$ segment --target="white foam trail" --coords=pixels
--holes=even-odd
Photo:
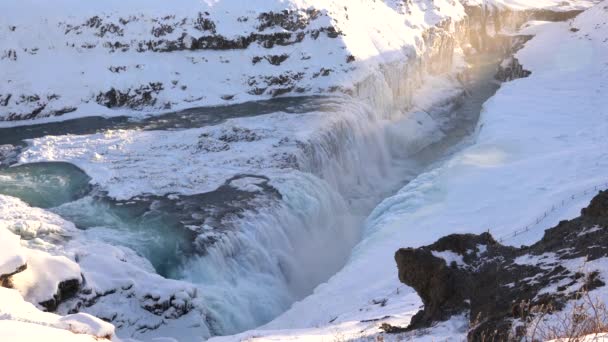
[[[436,137],[421,134],[404,137],[406,143],[395,135],[387,140],[387,128],[407,125],[409,119],[390,121],[376,115],[372,108],[362,103],[352,100],[343,105],[344,113],[337,114],[332,126],[305,142],[298,157],[298,162],[303,172],[292,170],[272,179],[270,184],[279,190],[283,198],[276,205],[245,214],[244,218],[238,219],[236,228],[219,235],[210,232],[217,240],[206,249],[208,254],[190,259],[175,276],[200,285],[200,292],[212,315],[211,329],[217,334],[229,334],[258,326],[267,322],[285,310],[294,302],[311,293],[317,285],[326,281],[345,264],[353,247],[360,239],[363,219],[386,192],[398,188],[399,181],[407,180],[409,171],[416,168],[404,162],[398,165],[391,150],[397,142],[403,145],[416,143],[422,146],[435,141]],[[209,236],[202,234],[199,241],[208,241]],[[401,156],[408,155],[408,151],[398,150]],[[417,127],[421,126],[413,115]],[[425,124],[436,125],[430,120]],[[424,132],[436,132],[430,128]]]
[[[318,284],[327,279],[346,261],[351,249],[359,239],[359,232],[346,204],[340,195],[330,188],[327,183],[310,174],[295,172],[273,180],[272,184],[281,192],[283,199],[279,203],[256,212],[249,212],[239,219],[235,229],[220,234],[210,233],[218,239],[206,248],[208,254],[191,259],[178,271],[178,277],[201,285],[201,293],[212,315],[214,333],[230,333],[265,323],[289,307],[292,302],[306,295]],[[200,241],[207,240],[205,235],[200,235]]]

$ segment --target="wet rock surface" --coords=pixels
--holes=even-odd
[[[281,194],[274,188],[268,184],[269,180],[266,176],[250,175],[239,175],[229,179],[215,191],[201,194],[188,196],[172,194],[163,197],[155,196],[143,196],[127,201],[114,202],[114,205],[121,206],[133,213],[141,212],[142,217],[147,212],[170,213],[178,222],[182,229],[175,234],[184,234],[185,240],[189,245],[181,246],[186,255],[194,253],[203,254],[220,239],[221,234],[234,228],[234,223],[248,211],[254,211],[259,208],[281,199]],[[236,184],[244,180],[248,181],[247,185],[241,186]]]
[[[414,288],[423,300],[424,308],[413,317],[409,326],[404,329],[393,329],[394,332],[427,327],[438,321],[444,321],[456,314],[469,312],[471,327],[468,336],[469,341],[513,339],[524,332],[513,328],[517,320],[526,317],[541,306],[557,311],[563,308],[568,300],[575,298],[582,291],[589,291],[605,285],[603,275],[595,271],[581,273],[580,266],[586,262],[608,257],[608,191],[602,191],[592,200],[589,206],[581,211],[581,216],[572,220],[560,222],[556,227],[547,230],[543,238],[533,245],[517,248],[501,245],[488,233],[477,235],[452,235],[442,238],[433,244],[419,248],[404,248],[396,252],[395,257],[401,282]]]

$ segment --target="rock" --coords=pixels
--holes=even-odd
[[[288,31],[292,31],[302,30],[308,27],[309,23],[319,17],[321,13],[318,9],[307,9],[306,11],[290,10],[285,10],[278,12],[268,12],[262,13],[258,16],[259,26],[257,27],[259,31],[264,31],[265,29],[278,26]]]
[[[51,299],[38,303],[46,309],[46,310],[51,312],[56,310],[56,309],[61,302],[74,296],[78,291],[80,286],[81,279],[70,279],[62,281],[57,285],[57,290]]]
[[[269,55],[264,58],[272,65],[278,66],[279,65],[290,57],[289,56],[288,54],[283,54],[281,55]]]
[[[602,191],[592,200],[589,206],[581,211],[581,216],[569,221],[562,221],[555,227],[547,230],[542,240],[529,247],[516,248],[501,245],[488,233],[477,235],[452,235],[442,238],[431,245],[419,248],[404,248],[396,252],[395,257],[401,282],[416,289],[424,304],[424,309],[416,314],[407,328],[393,331],[397,332],[431,326],[435,322],[444,321],[459,313],[468,312],[472,327],[468,335],[470,342],[489,338],[493,340],[508,340],[514,338],[514,330],[522,333],[521,329],[513,329],[516,319],[528,319],[542,307],[561,310],[567,301],[576,297],[581,290],[588,291],[604,285],[603,274],[592,270],[586,275],[581,274],[578,267],[565,267],[567,261],[587,260],[591,266],[593,261],[608,256],[608,203],[608,191]],[[541,291],[551,286],[557,290]]]
[[[495,77],[498,80],[502,82],[506,82],[521,78],[525,78],[531,75],[530,71],[524,69],[522,65],[519,63],[518,59],[514,57],[510,57],[504,61],[499,65],[499,69]]]
[[[6,105],[7,107],[12,96],[12,94],[8,93],[10,94],[0,94],[0,106],[6,107]]]
[[[596,218],[600,219],[603,217],[608,216],[607,210],[608,206],[608,195],[604,191],[602,196],[597,196],[593,198],[589,206],[581,210],[581,215],[584,217]]]
[[[41,251],[26,249],[27,263],[27,268],[21,272],[15,274],[10,277],[10,287],[18,290],[27,301],[38,304],[48,311],[54,311],[61,302],[71,297],[78,291],[82,279],[79,265],[64,256],[52,256],[45,252]]]
[[[153,82],[148,84],[139,86],[138,88],[130,88],[124,91],[118,90],[112,87],[110,90],[98,94],[95,99],[97,103],[108,108],[114,108],[127,107],[133,109],[141,109],[147,106],[153,106],[157,100],[155,96],[163,90],[163,84],[159,82]]]
[[[472,274],[463,269],[455,262],[439,257],[437,252],[448,252],[469,259],[473,256],[468,251],[479,252],[478,246],[497,246],[496,242],[488,233],[480,235],[451,235],[441,239],[431,246],[415,249],[411,248],[401,249],[396,253],[395,257],[399,270],[399,277],[400,281],[414,288],[420,296],[426,308],[413,317],[410,324],[410,328],[418,328],[430,326],[433,322],[447,320],[453,315],[460,313],[468,309],[467,301],[474,295]]]

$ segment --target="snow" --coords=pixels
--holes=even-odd
[[[514,261],[514,263],[520,265],[535,265],[543,268],[542,265],[547,264],[553,263],[553,264],[557,263],[557,259],[555,253],[545,253],[541,255],[532,255],[528,254],[518,257]],[[548,266],[547,269],[551,269]]]
[[[112,336],[114,333],[114,327],[109,323],[102,321],[95,317],[85,313],[78,313],[61,317],[59,320],[61,328],[65,329],[77,334],[90,334],[96,336]]]
[[[527,330],[528,336],[544,334],[549,334],[544,338],[548,340],[558,337],[566,338],[575,331],[579,334],[591,334],[587,336],[574,336],[583,341],[603,341],[605,338],[604,334],[599,334],[596,338],[591,332],[602,332],[583,328],[587,326],[592,327],[599,325],[601,330],[605,326],[607,318],[604,304],[608,301],[608,289],[604,286],[588,292],[580,291],[585,285],[586,277],[582,277],[573,284],[558,282],[550,285],[540,291],[537,296],[549,293],[556,293],[558,286],[567,286],[562,292],[570,295],[574,299],[567,302],[564,308],[559,311],[548,313],[533,322]],[[597,272],[602,275],[608,274],[608,258],[604,257],[590,261],[583,257],[559,262],[561,266],[572,272],[578,272],[587,275]],[[574,323],[570,318],[576,315],[582,319]],[[577,330],[572,329],[578,323]]]
[[[417,42],[423,31],[446,18],[461,19],[465,13],[459,2],[443,0],[432,2],[425,0],[413,5],[404,26],[405,14],[394,10],[386,2],[352,1],[292,0],[287,3],[279,0],[258,0],[254,6],[242,1],[203,2],[195,0],[184,0],[169,5],[162,1],[112,1],[102,6],[71,0],[62,0],[51,5],[43,0],[2,2],[0,9],[8,20],[0,29],[1,69],[0,102],[12,95],[0,112],[3,119],[15,114],[22,118],[42,107],[38,116],[46,122],[91,115],[127,115],[141,116],[180,109],[270,98],[274,90],[286,88],[265,81],[273,77],[299,75],[287,84],[304,92],[295,94],[325,94],[334,86],[352,89],[384,64],[407,59],[419,49]],[[258,33],[259,15],[270,11],[279,12],[286,8],[304,13],[309,8],[319,9],[321,16],[311,20],[302,32],[307,35],[301,42],[284,46],[276,45],[269,49],[256,42],[245,49],[221,50],[190,50],[167,52],[137,51],[139,43],[160,40],[177,41],[183,33],[193,38],[210,34],[194,28],[199,13],[215,23],[217,34],[229,38]],[[135,108],[122,107],[110,109],[96,103],[96,96],[113,88],[124,91],[159,82],[164,89],[152,95],[157,99],[154,103]],[[288,59],[279,65],[273,65],[264,60],[253,65],[252,59],[270,55],[288,55]],[[311,31],[332,26],[344,34],[332,39],[323,32],[318,38],[311,37]],[[98,15],[102,26],[113,24],[123,31],[101,33],[95,23],[86,21]],[[173,31],[157,38],[150,32],[163,25],[174,27]],[[274,26],[261,31],[265,34],[290,31]],[[269,88],[260,96],[250,94],[254,87]],[[117,42],[128,46],[127,51],[109,48]],[[53,113],[64,109],[75,110],[66,114],[49,118]],[[8,126],[32,123],[27,121],[2,123]],[[355,62],[347,63],[348,56],[354,56]],[[324,70],[331,70],[328,75],[318,76]],[[125,71],[115,71],[121,66]]]
[[[582,342],[599,342],[604,341],[608,339],[608,334],[604,333],[597,333],[595,334],[591,334],[583,336],[582,336],[578,339]],[[569,340],[566,338],[563,338],[559,339],[551,340],[548,342],[563,342]]]
[[[18,236],[4,229],[0,229],[0,241],[4,241],[0,250],[0,276],[5,275],[12,274],[18,270],[18,269],[26,264],[26,257],[24,252],[21,247]]]
[[[534,0],[530,1],[526,0],[467,0],[463,1],[468,5],[478,5],[483,4],[516,10],[543,9],[557,11],[586,10],[597,3],[597,1],[585,1],[587,0],[578,1],[542,0]]]
[[[250,177],[244,177],[236,180],[230,181],[230,185],[241,191],[254,192],[259,192],[263,190],[259,185],[266,180],[262,178]]]
[[[578,236],[581,236],[596,232],[603,229],[597,226],[593,226],[595,227],[592,227],[585,229],[578,234]]]
[[[291,309],[264,327],[248,334],[263,336],[289,333],[290,329],[312,329],[317,326],[336,327],[349,319],[375,298],[389,294],[400,286],[393,261],[393,253],[399,248],[427,245],[448,233],[481,233],[489,230],[497,237],[519,229],[563,198],[598,184],[603,184],[608,170],[608,141],[605,133],[608,129],[608,51],[605,1],[569,23],[546,24],[516,57],[533,75],[503,85],[496,95],[487,102],[473,144],[447,160],[440,166],[418,177],[377,207],[368,220],[364,239],[355,249],[348,264],[325,284],[319,286],[313,295],[293,305]],[[572,213],[587,203],[571,202]],[[534,228],[540,232],[549,226],[543,225]],[[570,32],[569,26],[579,28],[580,32]],[[217,340],[239,340],[239,336]],[[524,243],[530,244],[536,237],[532,237]]]
[[[101,4],[70,0],[52,3],[39,0],[0,3],[11,23],[0,28],[0,51],[20,46],[18,61],[0,59],[0,95],[14,89],[19,94],[61,94],[45,111],[75,105],[78,110],[59,119],[88,115],[144,115],[142,111],[108,110],[92,102],[93,95],[111,87],[126,88],[157,80],[168,86],[178,72],[186,90],[166,87],[159,95],[159,105],[170,100],[172,109],[224,103],[223,96],[235,94],[234,102],[252,99],[245,86],[250,77],[276,76],[289,69],[307,74],[298,85],[320,94],[336,84],[353,90],[353,97],[341,96],[339,113],[274,113],[255,117],[231,119],[215,126],[174,131],[113,130],[82,136],[49,136],[32,140],[18,162],[67,161],[84,169],[94,184],[114,198],[126,199],[145,194],[177,196],[212,191],[237,174],[266,175],[285,199],[275,214],[265,211],[242,219],[243,234],[220,242],[207,259],[194,261],[186,281],[170,280],[154,274],[150,262],[126,246],[113,246],[104,241],[113,232],[102,226],[84,232],[51,212],[31,207],[14,198],[0,195],[0,234],[20,234],[25,252],[0,256],[3,263],[16,254],[44,264],[55,260],[67,265],[63,277],[83,273],[86,290],[60,307],[62,315],[84,303],[80,310],[114,322],[129,337],[179,336],[187,339],[211,337],[215,323],[229,332],[261,323],[250,318],[267,319],[318,282],[331,267],[319,271],[308,265],[339,264],[356,240],[347,202],[372,191],[381,195],[377,180],[391,180],[388,146],[396,146],[406,157],[439,139],[440,122],[429,115],[429,106],[456,97],[461,90],[449,76],[409,73],[426,51],[420,38],[425,29],[446,18],[459,19],[465,15],[461,4],[453,1],[417,1],[406,19],[393,1],[347,1],[291,0],[289,7],[304,9],[312,5],[331,14],[310,27],[320,27],[332,21],[346,34],[335,41],[306,39],[295,51],[293,46],[272,48],[273,55],[287,52],[312,59],[289,59],[278,68],[264,62],[255,67],[237,68],[233,65],[251,65],[252,56],[270,53],[257,45],[243,51],[223,51],[155,53],[108,52],[91,30],[71,37],[64,33],[67,23],[79,24],[101,12],[111,20],[131,14],[144,19],[129,26],[127,41],[149,38],[150,24],[168,13],[192,19],[193,8],[212,11],[220,32],[228,37],[253,31],[252,22],[238,21],[239,16],[255,17],[263,10],[284,8],[286,4],[277,0],[262,0],[253,11],[247,2],[184,0],[179,4],[157,1],[112,1]],[[532,76],[506,84],[486,105],[471,145],[415,179],[377,207],[367,221],[363,237],[343,269],[271,323],[259,329],[217,340],[239,340],[243,338],[323,340],[344,336],[357,337],[376,336],[381,322],[404,326],[422,305],[416,293],[398,282],[392,254],[400,247],[425,245],[448,233],[490,231],[497,236],[513,233],[560,199],[603,182],[607,169],[607,31],[601,4],[571,23],[546,23],[529,26],[538,35],[516,56]],[[96,335],[112,331],[90,316],[57,317],[29,306],[22,311],[0,299],[0,335],[32,340],[43,333],[60,340],[89,338],[56,328]],[[415,339],[462,339],[466,333],[465,317],[458,317]],[[567,9],[589,7],[590,2],[527,1],[493,0],[490,4]],[[22,290],[30,301],[39,300],[57,280],[33,269],[22,275],[25,286],[38,277],[44,292]],[[461,71],[462,50],[457,50],[453,61],[446,61],[446,74]],[[260,184],[248,177],[231,185],[246,191],[257,192]],[[25,304],[17,291],[1,289],[1,296]],[[217,286],[196,287],[205,276],[217,277]],[[311,76],[328,65],[337,71],[324,78]],[[355,69],[341,68],[349,53],[356,57]],[[78,51],[69,44],[98,43],[94,49]],[[130,72],[114,73],[106,70],[113,65],[128,65]],[[28,111],[31,107],[11,103],[9,111]],[[158,113],[165,110],[161,105],[145,108],[145,113]],[[458,262],[460,256],[444,251],[441,257]],[[578,201],[555,216],[581,208]],[[243,261],[230,258],[244,250]],[[334,241],[347,241],[338,252]],[[404,139],[387,144],[385,137]],[[534,241],[528,236],[512,243]],[[141,72],[135,65],[141,60],[145,65]],[[534,228],[540,232],[549,220]],[[276,275],[289,275],[287,282]]]
[[[114,338],[114,327],[110,324],[92,316],[81,313],[62,317],[58,315],[41,311],[32,304],[28,302],[14,289],[0,288],[0,334],[3,338],[12,341],[27,341],[36,340],[69,342],[74,341],[96,341]],[[115,337],[113,341],[120,342]]]
[[[91,342],[100,341],[100,339],[90,335],[76,334],[67,330],[61,329],[29,323],[16,321],[0,321],[0,335],[11,341],[37,341],[60,342]]]
[[[60,283],[66,281],[73,280],[80,282],[81,278],[79,265],[64,256],[51,256],[44,252],[33,250],[28,250],[26,255],[27,261],[27,269],[17,274],[12,277],[13,287],[19,291],[27,301],[34,303],[41,303],[52,299],[58,290]]]
[[[30,222],[37,218],[39,228],[36,238],[30,239],[29,231],[21,240],[23,253],[29,267],[12,278],[16,289],[4,295],[14,301],[24,296],[28,302],[37,304],[52,298],[57,290],[58,281],[69,279],[86,280],[81,286],[84,291],[74,298],[68,300],[59,306],[58,313],[66,314],[77,306],[82,314],[65,316],[56,326],[73,331],[83,331],[98,336],[106,336],[111,325],[85,313],[109,320],[121,325],[125,333],[136,335],[138,329],[144,331],[150,327],[161,326],[158,331],[172,337],[176,330],[195,336],[209,336],[207,328],[196,323],[205,319],[206,313],[198,298],[197,289],[190,284],[164,278],[156,274],[149,261],[126,247],[114,246],[90,238],[86,233],[76,228],[73,224],[46,210],[31,207],[16,198],[0,195],[0,215],[2,219],[0,235],[17,231],[23,221]],[[0,299],[1,316],[5,314],[6,319],[21,320],[27,318],[34,307],[28,306],[28,313],[21,316],[14,303]],[[166,322],[179,319],[179,324],[165,326]]]
[[[466,266],[466,264],[463,259],[463,256],[459,254],[452,251],[447,250],[445,251],[432,251],[432,255],[436,257],[440,258],[444,260],[447,266],[451,266],[453,262],[454,263],[458,266],[462,267]]]

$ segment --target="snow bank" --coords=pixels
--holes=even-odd
[[[26,341],[43,339],[47,341],[98,341],[102,339],[111,339],[114,335],[114,326],[95,317],[81,313],[63,317],[41,311],[41,309],[55,308],[57,304],[69,290],[75,291],[80,284],[81,277],[80,268],[76,263],[64,256],[53,256],[44,251],[27,248],[28,243],[22,240],[10,230],[23,232],[23,222],[19,218],[35,216],[37,211],[43,213],[41,209],[33,209],[16,199],[0,195],[0,211],[2,218],[0,225],[0,241],[2,241],[2,251],[0,255],[2,286],[12,287],[12,289],[0,287],[0,338],[4,340],[17,341]],[[60,219],[46,221],[47,226],[54,226]],[[25,231],[24,235],[31,238],[32,229]],[[57,233],[57,228],[51,230]],[[38,227],[44,226],[39,222]],[[53,217],[47,213],[46,217]]]
[[[0,229],[0,240],[3,241],[2,249],[0,249],[0,277],[10,275],[16,272],[26,264],[26,257],[24,252],[21,248],[19,237],[4,229]]]
[[[96,341],[110,339],[114,336],[114,327],[110,324],[87,314],[78,314],[62,317],[55,314],[43,312],[30,303],[26,302],[16,290],[0,288],[0,318],[0,337],[8,341],[30,341],[34,340],[55,341]]]
[[[52,301],[51,307],[55,307],[55,298],[59,296],[60,286],[66,286],[69,282],[75,293],[81,281],[80,269],[77,264],[64,256],[52,256],[45,252],[33,250],[28,250],[26,254],[27,262],[27,269],[12,276],[12,285],[14,289],[18,290],[27,301],[34,303],[43,303],[48,301]]]
[[[68,330],[30,323],[17,321],[8,321],[0,321],[0,336],[11,341],[32,341],[65,342],[91,342],[100,341],[98,337],[80,333],[76,334]]]
[[[462,2],[469,6],[480,5],[485,5],[496,6],[500,8],[507,8],[515,10],[543,9],[545,10],[560,11],[583,10],[588,9],[598,2],[597,1],[587,0],[568,1],[550,0],[533,0],[529,1],[525,0],[466,0]]]

